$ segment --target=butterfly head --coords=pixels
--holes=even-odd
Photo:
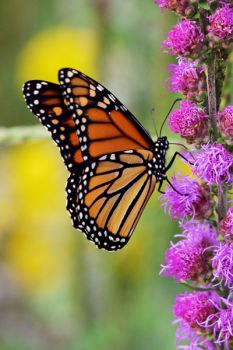
[[[155,151],[160,153],[160,152],[165,150],[165,152],[167,151],[169,147],[169,143],[167,137],[165,136],[161,136],[163,137],[158,137],[158,138],[155,143]]]

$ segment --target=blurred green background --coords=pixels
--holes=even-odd
[[[123,250],[113,253],[97,250],[80,232],[73,230],[69,216],[65,209],[65,183],[68,175],[56,147],[43,129],[48,138],[9,145],[0,145],[0,236],[1,240],[0,289],[0,350],[38,350],[45,349],[87,350],[128,349],[143,350],[160,349],[170,350],[175,348],[175,327],[172,323],[172,306],[175,293],[183,291],[175,282],[159,275],[160,265],[164,260],[165,251],[174,234],[178,232],[177,226],[163,211],[155,193],[149,202],[130,242]],[[22,83],[31,79],[43,79],[57,82],[57,70],[62,67],[74,67],[90,75],[104,84],[132,111],[149,131],[154,134],[151,113],[158,128],[175,97],[166,90],[166,67],[173,59],[162,52],[160,45],[176,18],[168,13],[162,14],[152,1],[90,0],[14,0],[6,1],[0,0],[1,42],[0,78],[1,127],[38,125],[37,121],[26,107],[21,92]],[[180,166],[178,161],[172,172]],[[168,156],[175,151],[174,145]],[[164,133],[171,136],[165,127]]]

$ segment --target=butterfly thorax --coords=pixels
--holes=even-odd
[[[165,177],[166,169],[166,153],[169,147],[169,143],[167,139],[167,137],[159,137],[154,144],[154,155],[153,159],[154,167],[153,165],[154,171],[155,176],[156,174],[156,180],[159,181],[163,181]]]

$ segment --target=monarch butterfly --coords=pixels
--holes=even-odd
[[[59,70],[59,85],[45,81],[35,80],[26,82],[22,88],[27,105],[32,112],[48,130],[60,150],[61,155],[70,174],[66,185],[67,201],[67,209],[72,219],[74,227],[81,230],[89,240],[95,243],[97,247],[112,251],[120,249],[128,242],[149,199],[155,188],[156,183],[160,183],[158,189],[160,191],[163,181],[167,180],[166,172],[175,158],[176,153],[167,167],[165,165],[166,152],[169,146],[167,138],[159,136],[155,142],[139,122],[119,100],[109,91],[95,80],[76,70],[68,68]]]

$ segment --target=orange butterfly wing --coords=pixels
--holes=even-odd
[[[73,172],[74,171],[79,170],[80,166],[83,162],[80,143],[77,133],[77,127],[72,116],[72,112],[68,109],[64,99],[59,85],[39,80],[33,80],[24,84],[23,88],[23,92],[27,105],[34,115],[36,115],[40,121],[48,130],[50,132],[53,139],[59,148],[63,159],[69,171]]]
[[[148,164],[153,158],[153,152],[145,150],[134,150],[114,153],[103,156],[89,163],[83,170],[82,175],[71,174],[67,183],[67,208],[72,218],[74,227],[82,230],[88,239],[95,243],[98,247],[111,251],[117,250],[121,248],[127,243],[133,232],[146,204],[154,190],[156,181],[156,176],[151,174]]]
[[[78,128],[77,131],[80,139],[81,149],[84,161],[96,158],[109,153],[127,150],[131,149],[135,150],[140,149],[149,149],[153,148],[153,142],[150,136],[144,128],[119,100],[109,91],[97,82],[89,77],[78,71],[73,69],[66,68],[59,71],[59,81],[69,108],[73,113],[73,117]]]
[[[60,85],[38,80],[30,81],[25,84],[23,90],[27,105],[40,121],[50,132],[53,139],[58,146],[65,163],[71,174],[68,180],[66,189],[67,195],[67,207],[75,227],[83,231],[85,235],[99,247],[108,250],[116,250],[121,248],[127,243],[133,232],[146,204],[154,190],[156,182],[156,176],[152,171],[155,161],[153,150],[154,144],[149,134],[137,120],[118,99],[99,83],[80,72],[72,69],[62,69],[59,73]]]

